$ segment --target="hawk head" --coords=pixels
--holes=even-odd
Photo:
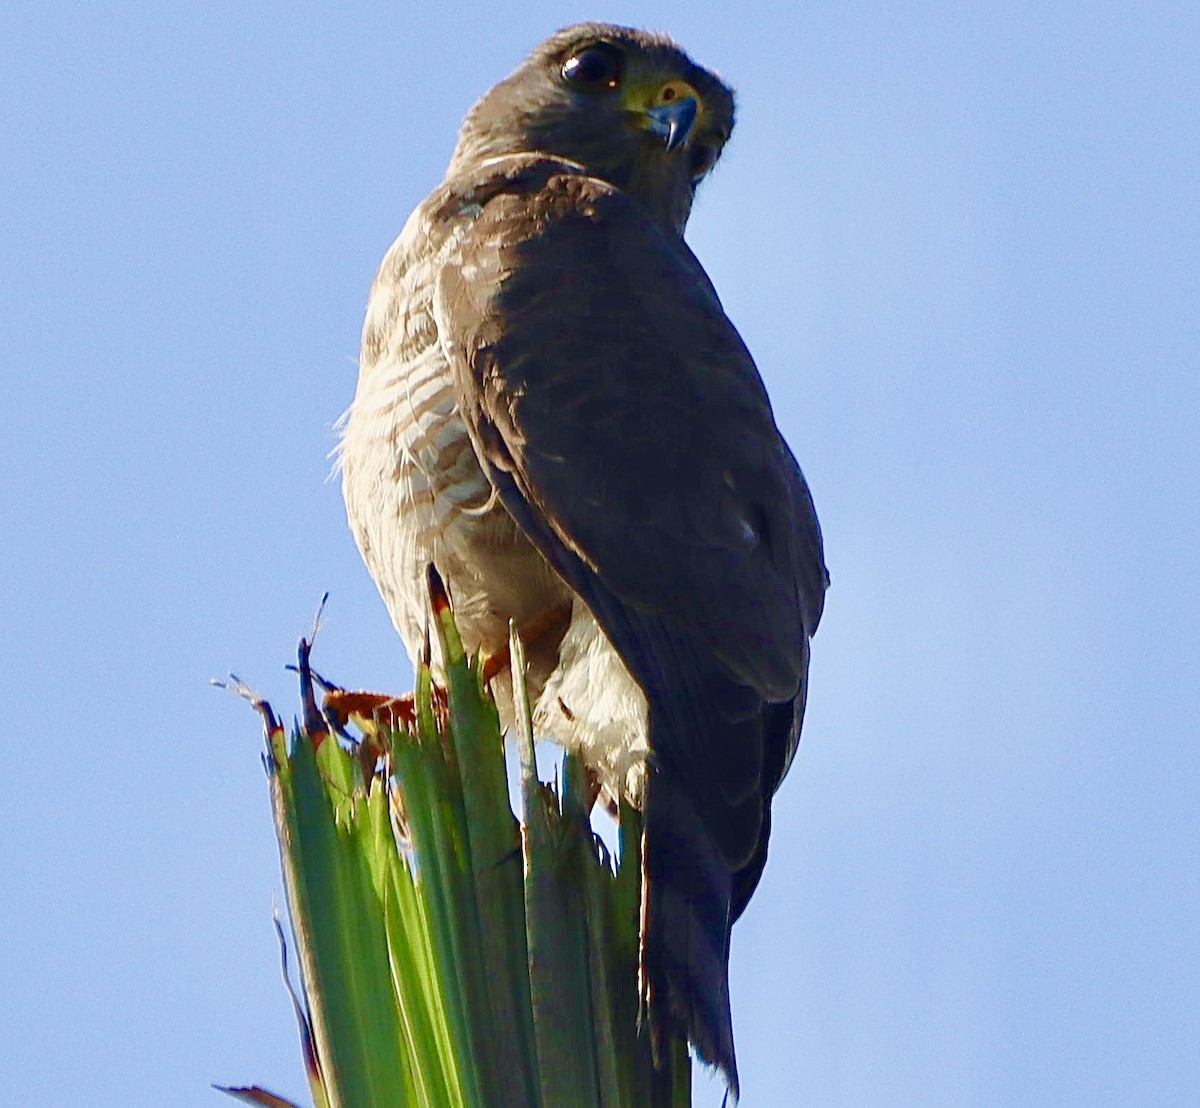
[[[485,160],[506,155],[539,152],[573,161],[638,201],[660,225],[682,235],[696,187],[714,165],[730,135],[734,121],[733,93],[714,73],[695,64],[676,44],[664,36],[608,24],[586,23],[563,29],[541,44],[514,73],[491,89],[472,109],[464,122],[447,178],[472,172]]]

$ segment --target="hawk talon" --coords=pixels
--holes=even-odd
[[[326,693],[322,701],[322,710],[343,727],[352,720],[360,721],[360,725],[384,727],[415,732],[418,726],[415,693],[410,692],[397,695],[364,690],[350,690],[335,688]],[[435,719],[443,725],[448,717],[448,694],[444,688],[434,683],[430,690]]]

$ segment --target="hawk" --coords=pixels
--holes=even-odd
[[[525,631],[536,729],[582,754],[609,798],[626,796],[644,810],[641,986],[652,1024],[680,1034],[738,1090],[727,975],[730,931],[758,883],[766,857],[772,799],[798,744],[805,702],[810,640],[818,625],[828,581],[818,523],[806,482],[779,430],[754,362],[683,236],[696,190],[721,154],[735,122],[732,91],[665,36],[590,22],[555,33],[468,112],[444,181],[414,212],[378,270],[365,316],[358,384],[340,445],[344,498],[355,539],[411,656],[420,656],[429,623],[425,570],[432,562],[449,586],[466,647],[493,654],[506,649],[510,620]],[[504,719],[512,720],[511,688],[501,676],[492,683]]]

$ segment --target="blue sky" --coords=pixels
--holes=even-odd
[[[1188,1105],[1200,1102],[1200,603],[1197,588],[1200,362],[1200,10],[1193,4],[745,4],[725,14],[684,4],[379,5],[66,5],[12,5],[0,19],[0,401],[9,445],[0,475],[0,697],[10,719],[0,784],[0,1037],[6,1044],[4,1104],[219,1105],[207,1083],[254,1081],[299,1097],[304,1084],[269,918],[279,879],[254,717],[206,681],[233,668],[285,708],[294,702],[285,664],[324,590],[332,592],[317,659],[337,679],[369,687],[405,688],[411,671],[349,536],[328,460],[335,419],[352,398],[361,312],[374,268],[409,211],[440,178],[464,110],[550,30],[583,17],[666,29],[739,89],[739,130],[697,206],[689,237],[756,357],[820,508],[834,584],[814,652],[811,706],[802,747],[778,801],[771,865],[734,939],[734,1003],[745,1105]]]

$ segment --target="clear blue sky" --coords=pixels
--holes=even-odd
[[[0,776],[0,1010],[5,1105],[220,1105],[207,1083],[254,1081],[299,1097],[304,1085],[269,919],[278,871],[254,717],[205,683],[232,668],[290,710],[293,683],[283,669],[323,590],[333,593],[317,659],[335,678],[369,687],[406,687],[410,670],[350,539],[328,461],[335,419],[351,399],[366,286],[408,212],[441,177],[463,111],[553,28],[596,15],[668,30],[738,87],[741,121],[727,157],[702,194],[689,236],[756,357],[818,501],[834,582],[816,651],[806,737],[781,796],[767,877],[734,938],[734,989],[745,1106],[1188,1105],[1200,1103],[1200,496],[1200,66],[1197,5],[769,3],[703,10],[692,4],[382,4],[19,4],[0,17],[0,401],[7,441],[0,477],[0,696],[9,720]]]

